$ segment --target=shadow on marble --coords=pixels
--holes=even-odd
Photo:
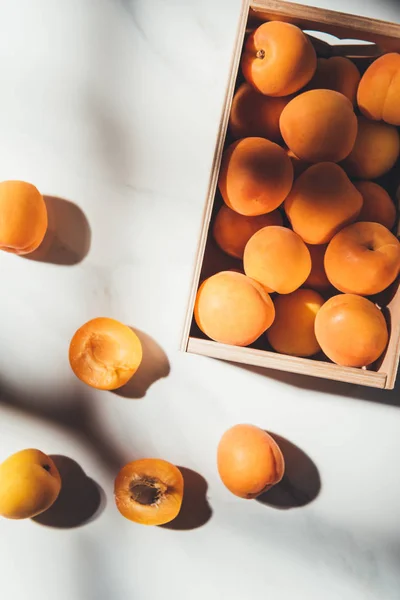
[[[196,529],[206,524],[211,519],[212,511],[207,499],[207,494],[208,484],[202,475],[188,468],[179,466],[184,479],[184,495],[181,509],[179,515],[171,522],[161,526],[163,528],[179,531]]]
[[[168,376],[170,372],[170,364],[167,355],[157,342],[150,336],[142,331],[135,328],[131,327],[132,331],[138,336],[142,344],[143,354],[142,362],[134,376],[122,387],[114,391],[115,394],[122,397],[134,399],[139,399],[144,397],[150,387],[157,381]]]
[[[96,519],[104,510],[106,503],[105,493],[99,485],[85,473],[78,463],[68,457],[60,455],[50,455],[58,469],[62,480],[62,485],[60,493],[54,504],[45,512],[32,519],[41,525],[54,528],[69,529],[82,526]]]
[[[299,508],[307,505],[314,501],[319,494],[321,489],[321,481],[319,472],[315,464],[312,460],[304,451],[288,440],[272,432],[268,432],[275,440],[281,449],[285,462],[285,474],[281,481],[264,494],[258,497],[256,501],[265,505],[282,510],[294,508]]]
[[[83,211],[74,203],[65,199],[53,196],[44,196],[48,214],[48,230],[42,243],[36,251],[24,256],[24,258],[31,260],[66,266],[71,266],[79,263],[85,258],[89,251],[91,242],[91,231],[89,223]]]

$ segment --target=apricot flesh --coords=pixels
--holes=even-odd
[[[52,459],[38,449],[26,449],[9,456],[0,466],[0,515],[9,519],[25,519],[34,517],[47,510],[54,503],[58,496],[61,488],[61,477]]]
[[[103,390],[114,390],[126,384],[136,372],[142,362],[142,347],[138,336],[127,326],[114,319],[103,317],[99,317],[89,321],[77,330],[71,341],[69,351],[69,359],[72,370],[79,379],[91,387]]]
[[[386,322],[381,311],[369,300],[361,296],[350,294],[340,294],[329,299],[321,308],[316,316],[315,325],[316,338],[326,356],[339,365],[351,367],[361,367],[370,365],[382,355],[388,343],[388,332]]]
[[[400,54],[396,53],[388,53],[376,59],[368,68],[361,79],[358,89],[357,98],[359,107],[362,113],[370,119],[378,121],[382,120],[393,125],[400,126],[400,105],[399,101],[400,93]]]
[[[379,223],[391,230],[396,222],[396,208],[387,191],[375,182],[362,180],[353,183],[363,197],[363,205],[360,213],[358,217],[358,221],[375,222]]]
[[[317,68],[314,76],[308,85],[306,89],[329,89],[341,93],[349,99],[354,106],[356,102],[357,91],[361,76],[359,71],[355,64],[350,59],[339,56],[335,56],[327,59],[321,58],[317,58]]]
[[[164,460],[151,458],[133,461],[125,465],[120,471],[115,479],[114,492],[116,505],[120,513],[127,519],[143,525],[164,525],[177,517],[181,508],[184,490],[184,481],[181,471],[174,465]]]

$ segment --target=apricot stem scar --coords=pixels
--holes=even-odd
[[[41,466],[44,467],[42,468],[48,472],[50,472],[51,468],[50,465],[46,464]]]
[[[256,56],[256,57],[260,59],[264,59],[265,57],[265,50],[263,49],[261,49],[257,51]]]

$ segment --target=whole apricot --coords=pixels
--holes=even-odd
[[[343,292],[364,295],[371,295],[378,294],[389,286],[398,276],[400,269],[400,243],[396,237],[381,224],[372,222],[357,222],[343,229],[335,235],[329,244],[325,254],[325,270],[328,278],[337,289]]]
[[[219,247],[226,253],[236,258],[242,259],[245,246],[254,233],[266,226],[277,225],[282,225],[282,215],[276,210],[266,214],[253,217],[248,217],[240,214],[232,210],[224,204],[220,209],[214,221],[213,232],[214,238]]]
[[[22,181],[2,181],[0,185],[0,212],[2,216],[0,223],[0,249],[12,253],[22,255],[30,253],[37,249],[42,242],[47,231],[48,219],[46,205],[42,195],[33,184]]]
[[[318,342],[326,356],[337,364],[350,367],[361,367],[370,365],[381,356],[388,343],[388,332],[386,322],[382,313],[371,301],[361,296],[350,294],[340,294],[329,299],[321,308],[317,314],[315,322],[315,331]]]
[[[234,426],[225,432],[218,445],[217,456],[218,471],[222,481],[231,493],[242,498],[249,499],[255,498],[269,489],[280,481],[284,475],[285,465],[283,455],[278,445],[270,435],[259,427],[247,424],[241,424]]]
[[[286,96],[298,91],[310,81],[316,69],[316,55],[313,45],[303,32],[296,26],[288,23],[276,21],[271,21],[262,24],[249,36],[245,44],[242,60],[242,69],[245,79],[260,92],[269,96]]]
[[[357,96],[358,104],[361,111],[368,118],[378,121],[382,120],[392,125],[400,126],[400,105],[399,101],[400,93],[400,53],[387,53],[374,61],[365,72],[359,84]]]
[[[0,515],[9,519],[21,519],[32,518],[47,510],[54,503],[58,496],[61,488],[61,480],[60,475],[52,459],[38,449],[26,449],[9,456],[0,466]]]
[[[284,200],[290,191],[293,181],[293,167],[290,159],[282,148],[271,141],[258,137],[248,137],[233,143],[225,150],[222,161],[218,183],[221,194],[226,205],[238,213],[248,216],[255,216],[271,212],[277,208]]]
[[[140,340],[131,328],[114,319],[104,317],[100,317],[91,320],[78,329],[71,340],[69,351],[69,359],[72,370],[78,378],[91,387],[103,390],[114,390],[126,384],[136,372],[142,362],[142,348]]]
[[[330,288],[331,286],[326,274],[324,264],[324,258],[327,246],[326,243],[322,245],[307,245],[311,258],[312,265],[310,274],[304,284],[305,287],[309,287],[318,291],[324,291]]]
[[[324,161],[339,162],[348,156],[353,148],[357,134],[357,120],[351,101],[341,93],[330,90],[319,89],[305,92],[292,99],[282,111],[280,119],[280,127],[283,139],[296,156],[308,162],[315,163]]]
[[[400,146],[400,139],[398,131],[394,126],[379,122],[371,121],[362,116],[358,117],[358,131],[354,147],[349,155],[343,163],[343,167],[350,176],[363,179],[374,179],[379,177],[388,172],[394,165],[399,156]]]
[[[387,191],[375,182],[362,180],[353,183],[363,197],[363,205],[360,213],[358,217],[358,221],[375,222],[382,224],[388,229],[392,229],[395,223],[396,217],[396,208]]]
[[[245,247],[244,256],[244,268],[246,275],[259,282],[268,291],[286,294],[291,293],[302,285],[309,275],[311,270],[311,261],[310,254],[305,244],[299,236],[288,228],[277,226],[270,226],[260,230],[252,236]]]
[[[294,230],[306,243],[319,245],[328,243],[337,232],[346,225],[356,220],[361,210],[363,201],[361,193],[357,190],[341,167],[334,163],[320,163],[310,167],[296,180],[290,193],[284,203],[285,212]]]
[[[151,458],[133,461],[125,465],[120,471],[115,479],[114,492],[116,505],[120,513],[127,519],[143,525],[160,525],[168,523],[177,517],[181,508],[184,490],[184,481],[181,471],[174,465],[164,460]]]
[[[354,106],[356,99],[357,91],[361,76],[359,71],[355,64],[350,59],[339,56],[334,56],[329,58],[317,58],[317,68],[314,76],[308,85],[306,89],[328,89],[341,93],[349,99]]]
[[[233,271],[223,271],[206,279],[201,285],[197,294],[194,311],[196,323],[203,333],[213,340],[221,343],[239,346],[246,346],[252,343],[262,335],[273,322],[275,314],[274,305],[269,295],[261,285],[241,273]]]

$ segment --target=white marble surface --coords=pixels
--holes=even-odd
[[[49,251],[47,263],[1,254],[0,335],[0,459],[19,449],[32,446],[73,459],[103,489],[101,509],[88,524],[62,529],[29,521],[0,521],[0,595],[3,600],[152,600],[160,598],[176,600],[272,598],[279,600],[396,600],[400,594],[400,476],[398,467],[400,419],[399,392],[379,392],[276,373],[257,373],[228,364],[177,352],[208,177],[241,0],[2,0],[0,7],[0,179],[20,178],[34,182],[44,194],[69,200],[84,212],[92,234],[78,208],[52,200],[67,248],[60,252]],[[78,325],[97,315],[108,315],[138,327],[161,346],[154,354],[159,375],[170,374],[154,383],[141,400],[88,390],[73,377],[67,361],[68,341]],[[224,430],[237,422],[252,422],[282,436],[302,450],[293,453],[306,493],[295,492],[303,506],[282,510],[254,501],[235,499],[221,484],[216,469],[215,448]],[[113,479],[120,465],[137,457],[156,455],[198,472],[207,480],[207,496],[197,501],[192,529],[144,528],[121,518],[113,503]],[[315,0],[315,4],[400,22],[400,9],[395,1]]]

